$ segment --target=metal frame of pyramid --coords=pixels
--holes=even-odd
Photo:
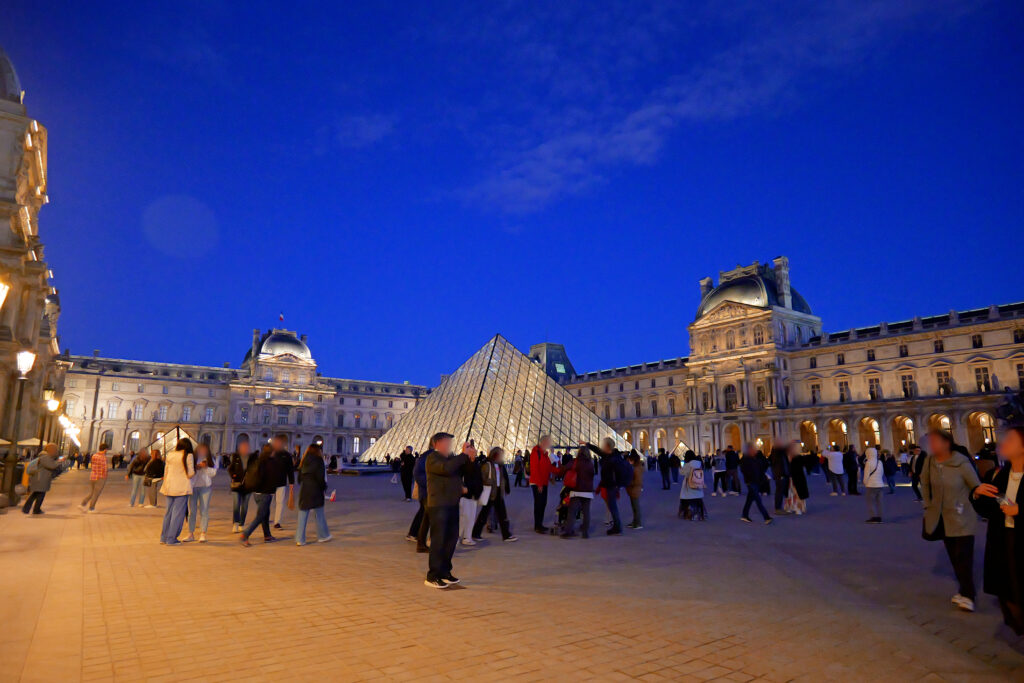
[[[531,448],[544,435],[550,435],[555,446],[574,446],[581,440],[597,443],[603,437],[613,437],[619,449],[631,448],[625,440],[567,390],[549,377],[541,366],[531,360],[499,334],[495,336],[453,373],[444,379],[440,386],[401,419],[360,456],[361,460],[383,461],[386,454],[397,456],[408,445],[418,452],[426,451],[431,434],[442,431],[455,435],[455,448],[472,438],[478,449],[485,453],[494,446],[502,446],[509,456],[516,450]]]

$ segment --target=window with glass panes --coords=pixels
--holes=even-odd
[[[868,384],[869,396],[871,400],[879,400],[881,397],[881,387],[880,378],[876,376],[868,377]]]
[[[839,402],[847,402],[850,398],[850,389],[848,380],[840,380],[838,382],[838,386]]]
[[[187,422],[191,420],[192,406],[185,405],[182,409],[182,421]]]
[[[976,388],[978,392],[987,392],[991,390],[991,386],[989,370],[988,366],[977,366],[975,369]]]
[[[204,413],[204,422],[213,422],[214,418],[214,409],[211,407],[206,407]]]
[[[158,419],[162,421],[166,421],[168,417],[168,406],[164,405],[159,407],[158,412]]]
[[[634,404],[634,409],[635,417],[640,417],[641,415],[641,404],[639,401],[635,401]]]
[[[811,400],[812,404],[817,404],[821,399],[821,384],[811,384],[810,388],[811,394]],[[763,392],[759,391],[759,398],[762,398],[762,393]],[[759,390],[763,390],[763,387],[759,387]]]
[[[939,395],[952,395],[952,385],[950,371],[948,370],[937,370],[936,374],[937,390]]]
[[[1017,364],[1016,368],[1018,383],[1018,388],[1024,392],[1024,364]]]
[[[277,424],[282,425],[288,424],[289,414],[289,408],[284,406],[279,406],[277,409]]]
[[[902,374],[900,377],[902,393],[905,398],[910,398],[914,396],[914,382],[912,374]]]

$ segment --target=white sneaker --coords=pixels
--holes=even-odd
[[[207,542],[206,534],[205,533],[201,533],[199,539],[197,540],[201,543],[203,543]]]
[[[960,610],[968,612],[975,612],[975,605],[974,601],[968,598],[959,594],[953,598],[953,602]]]
[[[462,545],[468,546],[472,546],[477,545],[475,541],[471,539],[464,539],[461,541]]]
[[[85,512],[92,514],[98,512],[94,509],[89,509]]]
[[[718,495],[717,492],[712,492],[711,496],[714,497],[716,497]]]
[[[834,497],[838,496],[838,493],[834,491],[829,494],[829,495]]]
[[[329,535],[326,537],[322,538],[318,538],[317,541],[319,543],[325,543],[329,542],[333,540],[333,536]]]
[[[182,542],[191,542],[195,541],[194,535],[191,533],[184,539],[182,539]]]
[[[146,509],[154,508],[156,506],[149,504],[145,504],[143,507]]]
[[[238,533],[240,530],[240,525],[238,524],[233,524],[232,531],[232,533]]]

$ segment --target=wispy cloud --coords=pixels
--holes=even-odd
[[[354,149],[363,148],[376,144],[393,133],[397,123],[397,117],[391,115],[375,114],[357,115],[345,117],[336,123],[333,134],[334,141],[339,147]]]
[[[583,192],[602,182],[606,173],[624,164],[641,165],[655,162],[670,134],[686,124],[729,120],[774,109],[801,97],[801,86],[811,77],[854,65],[917,24],[951,20],[979,3],[964,0],[917,0],[866,2],[853,1],[829,3],[785,4],[785,11],[766,12],[760,4],[715,19],[723,35],[735,35],[710,53],[693,55],[686,68],[667,71],[662,78],[645,81],[642,76],[666,60],[665,50],[688,51],[686,37],[702,27],[668,12],[647,12],[629,24],[613,13],[603,19],[609,30],[586,34],[595,43],[583,58],[573,59],[573,47],[537,38],[528,26],[512,26],[516,36],[527,38],[518,45],[514,60],[546,76],[531,86],[546,85],[545,94],[530,101],[532,107],[524,110],[528,125],[503,129],[501,142],[484,177],[459,192],[466,201],[512,213],[534,211],[562,197]]]

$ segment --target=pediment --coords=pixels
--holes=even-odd
[[[692,325],[697,328],[726,321],[736,320],[757,315],[763,315],[766,309],[750,305],[729,301],[724,301],[704,315]]]

